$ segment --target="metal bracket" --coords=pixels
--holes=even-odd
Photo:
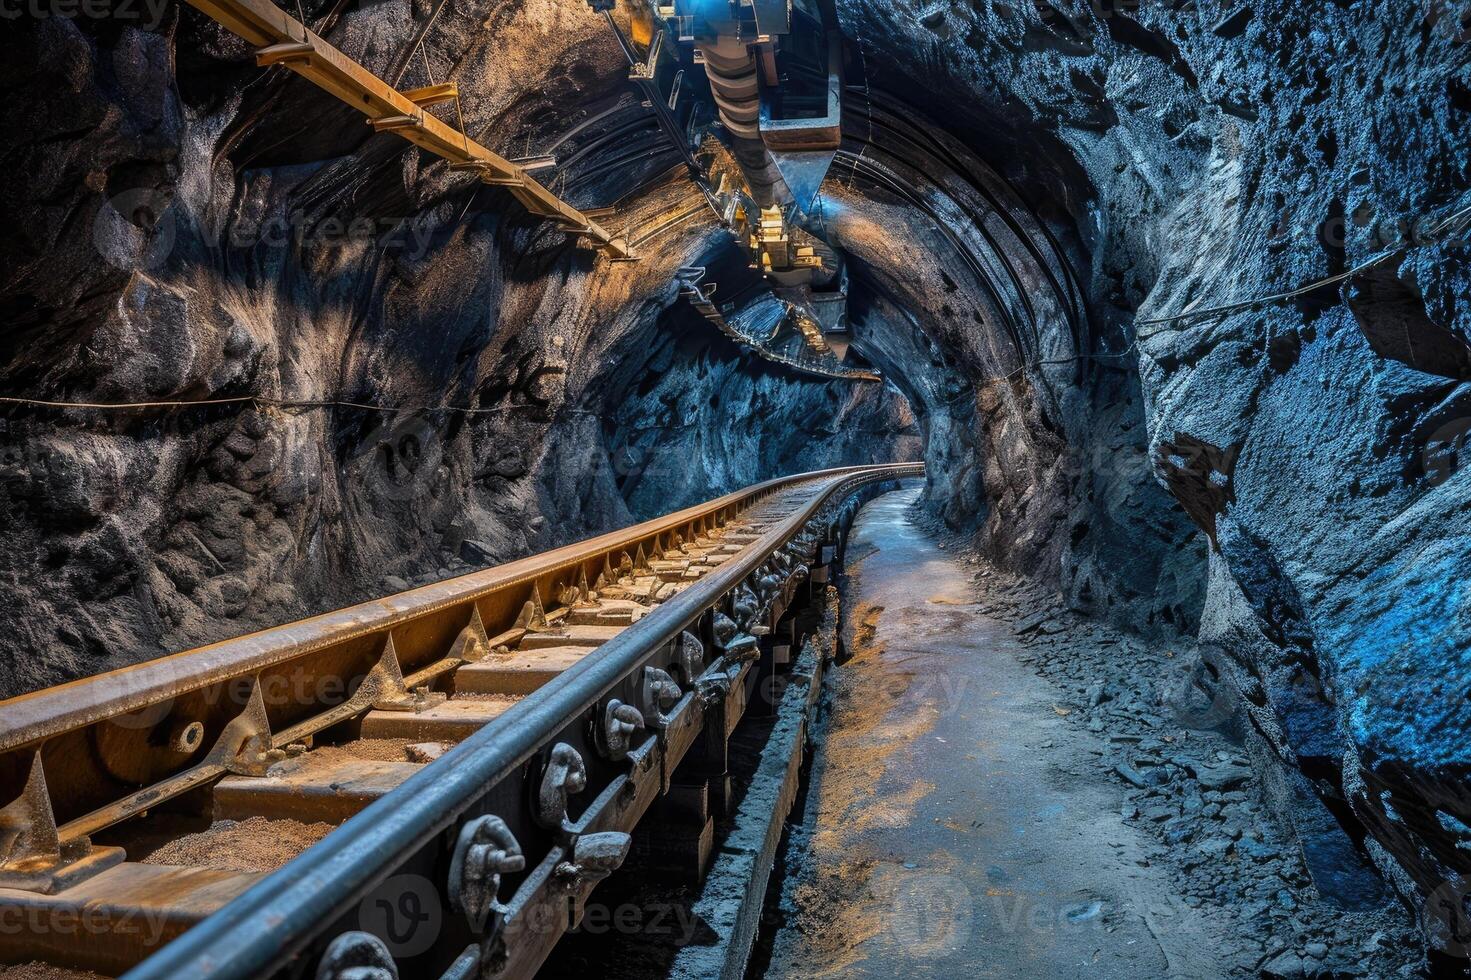
[[[631,835],[621,832],[602,832],[579,836],[574,845],[571,861],[559,862],[554,871],[557,884],[569,891],[602,881],[623,864],[631,844]]]
[[[745,663],[757,660],[760,654],[758,637],[747,634],[742,634],[730,642],[723,652],[726,659],[736,668]]]
[[[715,618],[715,634],[716,644],[722,651],[726,659],[737,665],[759,657],[759,642],[755,636],[740,632],[734,621],[718,612]]]
[[[550,753],[536,799],[535,814],[538,824],[548,828],[576,832],[567,819],[568,798],[586,788],[587,778],[585,762],[575,748],[565,743],[557,743]]]
[[[571,585],[563,588],[559,597],[559,602],[573,609],[597,608],[598,604],[596,600],[592,598],[592,591],[588,583],[585,568],[579,568],[578,580],[575,585]]]
[[[251,692],[245,708],[225,726],[205,762],[219,764],[233,774],[261,776],[277,758],[273,753],[273,741],[259,677],[252,678]],[[285,757],[282,751],[278,757]]]
[[[741,629],[749,629],[751,620],[756,614],[760,606],[759,598],[747,583],[743,582],[732,594],[732,616]]]
[[[311,64],[311,58],[316,52],[315,46],[309,42],[285,42],[267,46],[256,51],[257,67],[267,67],[277,64],[295,65],[304,67]]]
[[[632,735],[645,727],[644,717],[638,708],[614,698],[610,700],[603,710],[601,722],[595,726],[595,739],[599,752],[610,761],[620,761],[627,757],[632,747]]]
[[[515,623],[515,627],[530,632],[547,631],[550,627],[546,617],[543,603],[538,586],[534,585],[531,597],[525,604]]]
[[[440,976],[439,980],[478,980],[483,975],[481,970],[482,950],[480,944],[476,943],[468,946],[444,973]]]
[[[92,847],[89,837],[63,842],[59,833],[44,773],[41,749],[32,752],[27,778],[19,796],[0,809],[0,887],[51,894],[122,862],[125,856],[121,847]]]
[[[458,636],[447,656],[461,660],[467,663],[476,663],[487,659],[491,653],[488,634],[484,626],[478,607],[473,605],[470,620]]]
[[[388,948],[378,937],[366,932],[352,931],[338,936],[328,947],[318,965],[316,980],[398,980],[399,974]]]
[[[785,582],[785,575],[779,573],[773,565],[769,565],[763,568],[757,583],[757,592],[767,603],[774,595],[781,590]]]
[[[366,121],[377,133],[388,132],[396,132],[408,129],[418,129],[424,126],[423,108],[413,115],[396,115],[371,118]]]
[[[447,700],[447,694],[420,688],[410,693],[406,686],[391,632],[387,637],[379,660],[366,676],[359,688],[359,692],[370,698],[372,707],[379,710],[421,712],[432,705]]]
[[[685,631],[680,636],[676,653],[677,666],[683,675],[682,679],[686,685],[693,686],[698,678],[704,663],[704,647],[700,640],[689,631]]]
[[[723,613],[717,611],[714,615],[713,630],[716,647],[722,649],[739,633],[739,628],[735,622]]]
[[[642,698],[646,717],[651,718],[653,727],[661,731],[667,727],[669,720],[664,712],[675,706],[683,695],[682,689],[666,671],[656,667],[646,666],[643,672]]]
[[[503,820],[495,815],[485,815],[468,822],[460,831],[449,871],[448,892],[451,907],[467,916],[471,926],[477,933],[484,932],[491,916],[504,914],[506,908],[497,901],[501,875],[522,871],[526,864],[519,843]]]
[[[705,706],[710,707],[721,702],[729,695],[732,685],[732,677],[724,672],[714,672],[700,678],[698,682],[698,689]]]

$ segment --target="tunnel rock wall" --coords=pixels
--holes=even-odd
[[[1040,150],[1008,146],[992,131],[980,136],[966,125],[982,104],[958,97],[944,120],[927,115],[915,86],[917,66],[897,63],[888,45],[869,49],[880,7],[838,5],[847,30],[856,40],[863,81],[849,86],[844,146],[824,187],[818,222],[851,262],[855,345],[904,391],[926,431],[927,486],[922,502],[953,528],[971,531],[978,548],[1004,566],[1054,582],[1074,607],[1149,634],[1193,627],[1199,616],[1205,583],[1203,539],[1155,479],[1148,464],[1143,395],[1123,327],[1097,311],[1079,271],[1089,269],[1088,241],[1066,209],[1087,190],[1079,167],[1046,169]],[[1043,185],[1026,172],[1002,172],[1020,158],[1047,176]],[[936,91],[955,87],[933,78]]]
[[[1048,493],[1110,543],[1092,555],[1063,553],[1058,572],[1096,594],[1114,556],[1128,552],[1138,471],[1168,491],[1209,545],[1209,574],[1199,633],[1220,683],[1209,682],[1275,776],[1273,797],[1297,830],[1321,890],[1346,904],[1377,901],[1377,885],[1361,858],[1366,855],[1420,919],[1430,943],[1462,968],[1468,879],[1471,695],[1465,688],[1471,650],[1466,452],[1471,289],[1464,240],[1437,242],[1444,218],[1471,204],[1470,10],[1451,2],[1100,3],[990,1],[913,11],[899,2],[839,3],[846,30],[861,50],[869,83],[904,92],[948,92],[949,127],[995,166],[1076,251],[1095,330],[1109,350],[1128,350],[1127,373],[1103,386],[1138,407],[1096,421],[1131,462],[1100,477],[1095,454],[1081,512],[1077,488]],[[1156,324],[1144,321],[1284,292],[1350,270],[1403,241],[1407,246],[1354,282],[1209,316]],[[1151,560],[1162,581],[1201,581],[1201,548],[1178,535]],[[1006,498],[1007,482],[991,477],[976,511]],[[1011,530],[1026,539],[1031,522],[1011,520]]]
[[[506,193],[457,174],[283,70],[256,69],[250,49],[189,8],[166,5],[157,24],[60,18],[15,21],[0,37],[10,177],[0,214],[11,234],[0,247],[0,385],[5,395],[60,402],[147,403],[123,412],[19,406],[0,409],[0,544],[2,697],[157,656],[542,550],[756,481],[836,459],[867,462],[906,453],[899,397],[881,385],[862,395],[842,384],[799,383],[727,345],[704,320],[674,325],[662,315],[681,301],[672,274],[729,235],[702,219],[650,239],[637,265],[612,265],[522,210]],[[480,6],[448,4],[419,52],[410,42],[429,12],[400,2],[360,7],[306,5],[319,33],[403,87],[450,76],[459,79],[470,129],[506,156],[558,153],[557,189],[583,208],[620,204],[617,220],[635,236],[657,226],[690,193],[651,118],[626,83],[626,65],[605,23],[581,3],[497,0]],[[631,443],[654,458],[701,449],[700,432],[729,448],[734,420],[760,416],[760,440],[742,447],[737,465],[627,479],[616,453]],[[682,401],[672,430],[661,393]],[[672,356],[671,329],[695,335]]]

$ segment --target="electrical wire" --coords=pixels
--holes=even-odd
[[[347,408],[390,413],[412,413],[455,412],[474,415],[502,414],[539,408],[534,405],[482,408],[466,406],[437,405],[384,406],[340,400],[285,400],[256,396],[237,396],[225,398],[190,400],[170,400],[118,403],[106,403],[59,401],[8,396],[0,396],[0,404],[47,408],[114,411],[171,408],[187,408],[250,403],[260,407],[288,410],[295,409]],[[598,413],[583,409],[567,409],[557,413],[598,416]]]
[[[1121,359],[1131,354],[1137,348],[1138,342],[1136,338],[1123,351],[1112,353],[1084,354],[1076,355],[1064,358],[1044,359],[1027,363],[1005,376],[988,380],[984,384],[994,384],[1000,382],[1010,382],[1023,373],[1041,366],[1069,364],[1085,360]]]
[[[1471,228],[1471,207],[1467,207],[1449,216],[1430,229],[1424,241],[1403,241],[1381,252],[1348,271],[1319,280],[1303,287],[1250,300],[1199,310],[1190,310],[1176,315],[1136,320],[1135,327],[1188,321],[1226,315],[1296,298],[1351,279],[1415,247],[1438,244],[1451,239]]]

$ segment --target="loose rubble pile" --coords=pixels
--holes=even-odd
[[[1015,620],[1015,631],[1027,650],[1023,659],[1058,688],[1057,713],[1097,737],[1097,765],[1127,786],[1123,817],[1146,830],[1160,845],[1146,860],[1168,867],[1177,878],[1185,904],[1229,918],[1234,945],[1225,953],[1240,964],[1242,974],[1269,977],[1411,977],[1422,975],[1421,943],[1406,912],[1393,902],[1374,912],[1349,912],[1322,901],[1312,883],[1298,848],[1261,800],[1258,780],[1243,746],[1209,726],[1225,721],[1220,706],[1200,702],[1190,685],[1196,662],[1186,639],[1175,645],[1149,644],[1067,611],[1056,594],[1037,584],[1005,574],[977,558],[964,559],[975,565],[981,614]]]

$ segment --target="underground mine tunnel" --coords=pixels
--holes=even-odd
[[[1435,0],[0,0],[0,223],[0,978],[141,978],[1456,977],[1471,963],[1471,3]]]

